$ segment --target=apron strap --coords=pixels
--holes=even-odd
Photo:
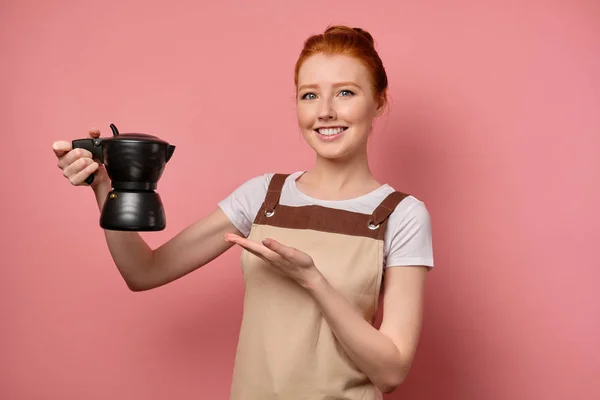
[[[407,194],[400,192],[396,191],[389,194],[380,204],[374,211],[372,215],[372,220],[371,224],[375,226],[379,225],[387,219],[397,206],[404,198],[408,196]]]
[[[265,199],[265,212],[272,212],[276,206],[279,202],[280,197],[282,189],[284,185],[285,181],[289,174],[280,174],[276,173],[271,179]]]

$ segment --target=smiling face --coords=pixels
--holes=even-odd
[[[333,160],[352,158],[361,152],[366,152],[367,139],[371,131],[374,118],[378,116],[382,109],[373,90],[369,72],[359,60],[345,55],[334,55],[316,54],[306,59],[298,71],[297,96],[297,115],[299,126],[305,139],[320,157]]]

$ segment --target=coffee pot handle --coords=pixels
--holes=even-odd
[[[93,155],[99,159],[100,163],[104,163],[103,162],[102,139],[77,139],[72,141],[72,149],[81,148],[90,151]],[[94,174],[90,174],[84,181],[90,186],[94,180]]]

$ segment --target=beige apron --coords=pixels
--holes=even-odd
[[[296,400],[323,400],[327,399],[372,400],[381,398],[381,393],[345,354],[321,313],[314,299],[296,282],[276,272],[255,255],[242,250],[242,268],[245,285],[243,316],[231,389],[231,400],[264,400],[273,399]],[[383,239],[389,215],[406,195],[399,192],[391,193],[370,215],[313,205],[297,207],[281,205],[279,199],[287,175],[275,174],[271,181],[265,200],[255,219],[249,236],[249,240],[260,241],[269,236],[285,245],[297,248],[311,256],[315,264],[331,285],[343,295],[369,323],[373,324],[377,311],[383,272]]]

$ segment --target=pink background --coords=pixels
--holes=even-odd
[[[600,183],[600,4],[596,1],[359,1],[245,2],[51,1],[12,1],[0,5],[3,166],[0,170],[2,184],[0,298],[0,398],[10,400],[32,399],[227,399],[241,311],[242,287],[237,248],[180,281],[150,292],[130,293],[113,265],[98,223],[98,212],[90,189],[71,187],[56,167],[51,142],[85,137],[89,127],[98,126],[107,136],[112,122],[123,132],[150,132],[178,146],[158,186],[169,218],[166,231],[143,235],[155,247],[215,207],[217,202],[245,180],[263,172],[311,168],[313,157],[296,129],[292,70],[304,39],[334,22],[367,28],[375,37],[391,81],[391,111],[379,124],[372,145],[372,166],[378,177],[425,200],[433,219],[436,268],[429,277],[422,339],[408,380],[390,399],[450,400],[515,399],[600,399],[600,303],[597,289],[600,273],[598,258]]]

